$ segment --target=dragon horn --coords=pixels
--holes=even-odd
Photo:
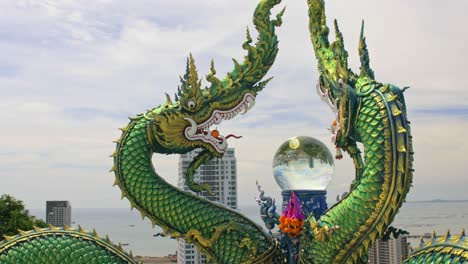
[[[211,94],[215,95],[217,91],[223,87],[222,81],[215,77],[216,72],[213,59],[212,61],[211,59],[210,72],[206,77],[206,80],[211,83],[211,88],[210,86]]]
[[[170,97],[167,93],[165,93],[166,97],[166,104],[168,105],[172,105],[172,101]]]
[[[326,24],[325,8],[323,0],[308,0],[309,10],[309,28],[314,49],[318,61],[320,74],[331,80],[337,80],[341,78],[346,82],[352,73],[348,68],[347,57],[348,59],[348,54],[344,47],[343,37],[339,29],[337,21],[334,21],[336,38],[334,42],[330,44],[328,39],[329,29]]]
[[[369,53],[367,47],[366,40],[364,36],[364,19],[362,22],[360,37],[359,48],[360,62],[361,60],[360,75],[362,77],[368,77],[372,79],[374,79],[374,73],[372,69],[370,67],[370,62]]]
[[[200,89],[200,80],[198,79],[198,75],[194,60],[192,54],[190,53],[189,59],[188,74],[189,76],[188,81],[187,79],[190,88],[193,92],[197,92],[195,90]]]
[[[179,95],[183,97],[183,96],[196,98],[201,96],[202,93],[201,88],[201,80],[198,79],[198,73],[196,68],[194,59],[191,53],[190,54],[187,60],[187,62],[186,71],[183,77],[180,77],[181,82],[181,86],[179,87],[179,91],[180,91]]]
[[[196,68],[195,61],[191,53],[190,54],[188,60],[188,66],[185,74],[187,85],[183,88],[190,90],[191,93],[197,93],[200,89],[200,85],[201,81],[198,78],[198,73]]]

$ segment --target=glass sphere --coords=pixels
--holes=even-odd
[[[331,153],[325,144],[315,138],[304,136],[297,136],[288,140],[281,145],[274,156],[273,165],[274,178],[282,190],[324,190],[331,180],[334,173],[334,160]]]

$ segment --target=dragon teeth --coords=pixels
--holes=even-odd
[[[246,114],[248,110],[248,108],[246,104],[247,103],[243,103],[241,106],[242,114]]]
[[[239,114],[244,114],[248,112],[255,104],[255,99],[250,96],[246,96],[243,102],[242,102],[235,108],[228,112],[215,112],[212,118],[208,122],[203,125],[199,127],[195,126],[195,129],[191,127],[186,133],[191,137],[196,133],[198,128],[202,132],[208,131],[209,135],[209,128],[214,124],[218,125],[222,123],[223,120],[229,120],[233,118]],[[213,140],[218,143],[218,140],[214,138]],[[192,131],[195,130],[195,133]]]
[[[214,117],[214,119],[217,121],[213,122],[218,125],[221,124],[221,123],[223,119],[221,114],[220,113],[216,113]]]
[[[249,97],[247,98],[248,108],[249,110],[254,107],[255,103],[255,100],[253,98]]]
[[[196,133],[197,131],[197,125],[193,119],[189,118],[185,118],[185,120],[189,121],[191,125],[189,129],[187,130],[186,131],[186,132],[189,137],[193,137]]]

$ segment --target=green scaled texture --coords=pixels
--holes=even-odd
[[[127,198],[132,208],[136,208],[142,215],[163,228],[165,234],[193,243],[205,253],[211,261],[226,264],[253,263],[288,263],[278,242],[252,221],[236,211],[175,188],[156,173],[152,161],[152,153],[169,154],[182,154],[199,148],[203,149],[187,169],[186,183],[193,192],[210,191],[208,187],[194,183],[193,176],[198,168],[210,159],[223,156],[227,147],[227,136],[211,133],[210,126],[232,118],[239,113],[249,111],[254,105],[256,97],[269,81],[263,79],[275,60],[279,44],[274,30],[281,25],[282,10],[274,20],[270,18],[271,10],[281,0],[261,0],[254,13],[254,25],[258,32],[257,42],[253,47],[249,31],[242,47],[248,52],[242,63],[234,62],[234,69],[221,79],[217,78],[213,62],[206,78],[211,85],[202,90],[193,56],[189,56],[187,67],[174,101],[166,94],[166,103],[130,119],[128,125],[122,128],[121,137],[115,141],[114,164],[111,171],[115,173],[115,184],[122,190],[122,198]],[[328,39],[329,30],[326,24],[324,0],[308,0],[311,38],[318,63],[319,76],[318,93],[334,110],[336,117],[331,128],[333,142],[338,150],[348,153],[355,165],[355,178],[350,187],[349,194],[327,211],[320,219],[307,218],[300,240],[298,262],[303,264],[318,263],[367,263],[367,251],[376,239],[384,235],[404,202],[412,183],[413,148],[403,89],[376,81],[372,68],[362,25],[359,47],[361,67],[358,75],[348,68],[348,54],[344,47],[344,39],[335,20],[335,41],[330,43]],[[123,252],[121,245],[117,246],[93,233],[88,233],[80,228],[76,230],[52,228],[24,232],[0,242],[0,263],[134,263],[131,256]],[[459,236],[446,235],[421,244],[421,248],[412,253],[405,263],[468,263],[468,239],[463,231]],[[362,143],[364,153],[363,158],[357,143]]]
[[[36,229],[36,231],[28,231],[13,237],[9,237],[0,243],[0,263],[5,264],[57,264],[72,263],[81,264],[100,263],[104,264],[113,263],[136,263],[131,256],[124,252],[121,247],[113,244],[107,239],[100,238],[94,233],[87,233],[82,230],[65,230],[57,228],[49,229]]]
[[[394,85],[378,83],[374,78],[374,73],[370,67],[370,59],[362,27],[359,48],[361,63],[360,73],[356,74],[348,68],[348,54],[344,46],[343,36],[339,29],[337,21],[335,21],[335,41],[330,43],[328,39],[329,30],[326,24],[324,0],[308,0],[310,22],[309,27],[320,74],[318,88],[319,95],[332,107],[336,114],[336,121],[332,127],[332,140],[337,148],[349,154],[354,162],[356,169],[355,179],[350,187],[349,194],[331,208],[319,219],[311,219],[304,235],[301,239],[300,262],[305,263],[366,263],[368,250],[378,237],[382,237],[403,203],[412,183],[412,166],[413,156],[411,132],[407,118],[405,102],[403,91]],[[363,158],[356,143],[362,143],[364,150]]]
[[[468,263],[468,238],[463,230],[459,235],[452,236],[449,231],[444,236],[438,237],[434,233],[432,238],[427,242],[421,241],[420,248],[411,253],[410,257],[404,261],[404,264],[416,264],[433,263],[456,264],[464,264]]]
[[[378,83],[375,79],[374,72],[370,66],[370,58],[364,34],[364,22],[362,26],[359,47],[361,65],[359,74],[355,74],[347,65],[348,54],[344,47],[344,39],[335,20],[335,41],[331,44],[328,39],[329,30],[326,24],[324,0],[308,0],[310,22],[309,27],[316,57],[318,61],[319,79],[317,90],[322,99],[329,104],[336,114],[336,120],[331,127],[332,140],[336,147],[348,153],[355,165],[355,178],[350,187],[349,194],[331,208],[319,219],[310,219],[301,240],[300,263],[367,263],[367,251],[377,238],[382,238],[404,202],[412,183],[413,173],[413,152],[411,132],[407,115],[405,100],[403,93],[406,89],[400,89],[394,85]],[[443,238],[434,238],[427,243],[422,243],[421,248],[413,253],[404,263],[466,263],[468,258],[468,246],[465,232],[453,238],[448,232]],[[362,143],[364,150],[363,159],[356,143]]]

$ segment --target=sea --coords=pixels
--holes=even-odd
[[[157,236],[162,230],[157,227],[153,229],[151,223],[148,219],[142,220],[140,214],[135,210],[131,211],[125,208],[72,208],[73,228],[80,224],[84,229],[92,231],[94,228],[99,235],[105,237],[107,234],[114,243],[122,242],[126,251],[132,251],[134,255],[147,256],[164,256],[175,253],[177,246],[177,240],[166,237]],[[392,225],[397,228],[409,231],[411,236],[418,237],[434,231],[438,234],[442,235],[450,229],[452,234],[457,234],[468,227],[468,201],[430,201],[426,202],[408,202],[404,204]],[[250,206],[246,207],[242,207],[239,211],[257,223],[262,225],[258,206]],[[30,209],[30,214],[43,219],[45,218],[45,209]],[[420,239],[414,238],[409,240],[413,247],[417,247]]]

